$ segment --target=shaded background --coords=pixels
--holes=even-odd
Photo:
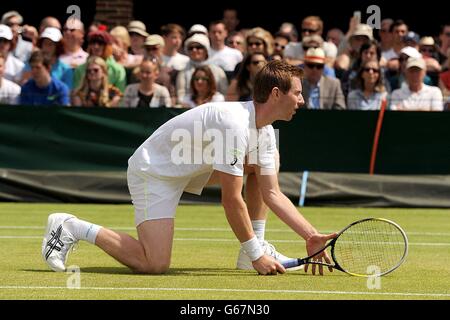
[[[227,7],[234,7],[239,11],[242,28],[251,27],[260,25],[272,32],[276,31],[282,22],[289,21],[298,26],[302,18],[309,15],[319,15],[325,22],[325,31],[333,27],[338,27],[346,31],[349,20],[355,10],[362,11],[362,21],[367,20],[366,8],[370,5],[375,4],[381,7],[381,18],[403,19],[415,31],[422,35],[438,35],[441,23],[450,22],[448,11],[442,1],[432,0],[420,5],[412,5],[405,2],[398,2],[378,0],[314,1],[297,1],[290,3],[284,2],[267,4],[261,1],[251,0],[228,0],[220,2],[212,0],[208,1],[202,0],[177,2],[167,1],[134,0],[134,18],[144,21],[151,33],[157,33],[162,24],[172,22],[180,24],[187,28],[196,23],[201,23],[206,25],[211,21],[221,18],[223,9]],[[87,25],[93,20],[95,13],[95,0],[62,0],[58,1],[50,0],[33,1],[17,0],[8,3],[3,2],[0,8],[1,14],[9,10],[18,10],[24,17],[27,24],[38,25],[42,18],[49,15],[55,16],[64,22],[67,17],[66,10],[69,5],[74,4],[79,5],[82,10],[82,19]]]

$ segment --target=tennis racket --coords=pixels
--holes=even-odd
[[[397,269],[404,261],[408,252],[408,240],[406,235],[402,228],[397,224],[389,220],[380,218],[367,218],[352,223],[339,232],[336,237],[329,242],[325,247],[308,257],[283,262],[283,266],[287,269],[307,264],[315,264],[333,268],[354,276],[366,277],[373,276],[383,276]],[[313,261],[313,256],[315,256],[329,247],[331,247],[331,256],[334,264]]]

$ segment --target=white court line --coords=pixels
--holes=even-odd
[[[0,286],[0,289],[27,290],[75,290],[115,291],[170,291],[205,292],[231,292],[254,293],[282,293],[305,294],[318,294],[341,295],[368,295],[389,296],[418,297],[450,297],[450,293],[415,293],[393,292],[366,292],[344,291],[319,291],[297,290],[277,290],[255,289],[244,289],[210,288],[161,288],[139,287],[130,288],[110,287],[82,287],[74,289],[70,289],[66,287],[58,286]]]
[[[236,239],[231,239],[211,238],[174,238],[175,241],[188,241],[211,242],[234,242],[238,243]],[[409,242],[408,244],[411,246],[450,246],[450,243],[421,243]],[[0,236],[0,240],[3,239],[42,239],[42,236]],[[275,243],[304,243],[304,240],[272,240],[271,238],[270,242]],[[400,242],[396,244],[404,244]]]
[[[228,232],[233,231],[229,228],[175,228],[175,231],[188,231],[209,232]],[[45,230],[45,226],[0,226],[0,231],[1,229],[12,230],[18,229],[25,230]],[[407,235],[428,236],[450,236],[450,233],[434,232],[407,232],[406,231]],[[129,231],[133,231],[137,229],[134,227],[107,227],[110,229],[114,230]],[[281,233],[285,233],[291,229],[266,229],[266,232]],[[322,230],[321,233],[331,233],[337,231],[326,230]]]

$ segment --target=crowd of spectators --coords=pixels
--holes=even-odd
[[[63,23],[52,17],[45,17],[37,28],[24,23],[22,16],[16,10],[3,13],[0,23],[0,104],[11,105],[38,106],[116,107],[139,108],[173,107],[192,108],[209,101],[244,101],[252,99],[253,81],[258,71],[270,60],[282,59],[304,70],[303,93],[306,109],[375,110],[385,107],[390,110],[442,111],[450,109],[450,22],[442,26],[438,34],[418,36],[404,20],[382,19],[381,29],[375,29],[354,17],[350,18],[348,31],[330,26],[328,30],[319,16],[309,16],[300,21],[298,30],[295,23],[284,22],[274,34],[259,26],[240,30],[238,12],[232,8],[223,11],[223,19],[211,22],[208,26],[194,24],[188,29],[172,23],[163,26],[151,35],[142,21],[130,21],[127,26],[115,26],[110,29],[101,23],[93,23],[87,29],[82,21],[71,18]]]

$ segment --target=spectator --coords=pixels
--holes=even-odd
[[[321,36],[317,35],[313,35],[309,36],[305,36],[302,41],[304,53],[305,51],[306,53],[309,48],[320,48],[324,49],[323,46],[324,42]],[[324,75],[329,77],[336,78],[335,72],[333,68],[328,65],[327,62],[332,64],[332,59],[331,61],[326,56],[326,65],[325,63],[324,70]],[[303,67],[303,63],[299,66]]]
[[[104,59],[108,67],[107,70],[109,83],[117,88],[122,92],[124,92],[126,85],[126,72],[123,66],[117,63],[112,56],[112,37],[105,31],[99,31],[88,34],[88,52],[90,56],[98,56]],[[75,69],[74,78],[74,88],[80,87],[82,79],[84,78],[86,69],[86,64],[84,64]]]
[[[209,37],[211,41],[211,47],[209,53],[209,63],[217,66],[222,68],[225,72],[229,80],[234,73],[234,70],[237,64],[241,62],[243,58],[242,54],[239,50],[231,48],[225,45],[225,40],[228,36],[228,32],[225,25],[222,21],[215,21],[210,24],[209,33]]]
[[[450,48],[450,23],[447,23],[441,27],[441,31],[439,35],[439,43],[440,41],[439,50],[439,59],[438,57],[439,62],[442,66],[446,65],[446,61],[447,61]]]
[[[274,40],[271,34],[267,30],[257,27],[252,29],[247,32],[246,41],[246,50],[247,54],[255,53],[256,52],[261,53],[265,56],[268,57],[272,56],[274,50],[273,46]],[[233,79],[237,76],[241,66],[242,61],[241,63],[237,64],[235,68]]]
[[[398,70],[394,70],[390,69],[386,70],[386,77],[389,87],[392,91],[401,87],[405,81],[406,64],[409,58],[422,58],[422,56],[418,50],[412,47],[404,47],[401,51],[398,59],[399,65]],[[425,75],[424,80],[424,84],[431,85],[431,78],[427,75]]]
[[[358,88],[349,92],[347,100],[347,106],[349,110],[379,110],[383,104],[387,107],[387,92],[383,83],[383,79],[379,61],[375,59],[371,59],[362,63],[356,77],[356,80]]]
[[[333,43],[336,47],[338,49],[345,36],[342,30],[338,28],[332,28],[327,32],[326,41],[329,42]]]
[[[131,42],[130,50],[129,52],[134,55],[140,56],[144,57],[144,51],[143,47],[145,40],[149,35],[147,32],[146,26],[143,22],[136,20],[132,21],[128,24],[128,30]]]
[[[427,69],[427,75],[431,80],[431,85],[438,86],[439,82],[439,74],[442,69],[439,63],[438,58],[438,52],[433,38],[428,36],[420,39],[419,46],[419,51],[422,55],[426,63]]]
[[[279,55],[283,58],[284,58],[284,52],[287,45],[290,41],[290,38],[288,34],[286,34],[278,32],[274,36],[274,51],[272,55],[273,56],[274,54]]]
[[[302,20],[301,29],[302,41],[305,37],[315,35],[322,36],[324,27],[323,22],[320,17],[316,16],[308,16]],[[302,64],[305,53],[303,49],[303,43],[301,42],[293,43],[295,42],[290,42],[285,49],[285,57],[288,62],[292,64],[297,65]],[[337,55],[337,48],[332,42],[326,42],[323,44],[323,48],[326,55],[328,65],[333,66],[335,60]]]
[[[181,100],[182,106],[186,108],[193,108],[206,103],[211,102],[220,102],[225,101],[224,97],[221,93],[217,91],[217,88],[214,76],[209,66],[204,65],[196,68],[192,76],[190,83],[190,94],[185,95]]]
[[[84,25],[81,21],[77,19],[69,18],[66,22],[63,29],[64,49],[64,53],[60,57],[61,61],[69,66],[74,69],[81,65],[85,63],[87,58],[90,55],[82,49],[82,47],[84,40]]]
[[[380,62],[381,67],[381,50],[376,40],[372,40],[371,42],[365,43],[361,46],[359,55],[349,70],[345,71],[341,77],[341,85],[344,95],[347,96],[350,91],[359,88],[360,86],[357,79],[357,76],[361,69],[362,65],[369,61],[373,61],[374,60]]]
[[[309,48],[304,58],[305,64],[304,73],[305,71],[305,77],[303,83],[303,94],[305,102],[307,108],[312,109],[346,109],[345,99],[341,89],[340,81],[323,75],[323,71],[325,63],[325,54],[323,48]]]
[[[185,37],[185,32],[183,28],[179,25],[175,24],[166,24],[161,29],[161,35],[163,36],[165,44],[162,58],[163,62],[163,66],[167,67],[174,70],[178,72],[185,69],[189,61],[189,57],[183,54],[179,53],[181,47]]]
[[[279,32],[284,34],[288,34],[291,42],[295,43],[298,42],[298,32],[296,28],[293,23],[287,22],[283,22],[285,23],[282,23],[278,31]]]
[[[405,43],[404,38],[407,34],[409,30],[408,26],[406,24],[403,20],[397,20],[390,26],[390,32],[392,35],[392,49],[384,53],[384,57],[388,62],[392,59],[396,59],[399,57],[401,49],[405,48]]]
[[[127,28],[120,26],[116,26],[109,32],[113,38],[113,56],[116,62],[120,64],[126,68],[131,69],[139,66],[142,61],[143,56],[139,55],[135,55],[129,52],[131,44],[131,39],[129,34]]]
[[[33,49],[32,41],[26,41],[21,34],[25,30],[28,34],[27,29],[30,29],[30,26],[21,27],[23,23],[23,17],[16,11],[9,11],[2,16],[1,23],[10,27],[13,34],[12,46],[13,48],[13,55],[18,59],[25,64],[29,59]],[[31,38],[26,40],[32,40]],[[31,30],[32,32],[35,30]]]
[[[369,25],[365,24],[357,24],[350,36],[348,40],[348,44],[344,50],[337,58],[335,64],[336,73],[339,79],[343,74],[347,69],[348,71],[358,58],[362,45],[368,43],[373,40],[373,30]]]
[[[4,76],[5,66],[7,56],[0,52],[0,105],[14,105],[18,104],[21,91],[20,86],[13,82],[3,77]]]
[[[42,34],[46,28],[50,27],[59,29],[61,32],[62,28],[61,24],[57,18],[50,16],[47,17],[43,19],[42,20],[39,26],[39,34]]]
[[[156,83],[156,81],[159,75],[159,65],[155,60],[148,57],[144,59],[139,68],[138,75],[140,82],[136,84],[132,84],[127,87],[120,106],[136,108],[144,108],[171,107],[172,105],[171,97],[167,88]]]
[[[5,66],[4,77],[5,78],[16,83],[20,83],[25,65],[25,64],[14,56],[12,52],[13,50],[13,34],[10,27],[0,24],[0,51],[6,58]]]
[[[203,65],[208,64],[208,54],[210,46],[208,37],[202,34],[195,34],[185,41],[185,48],[189,55],[190,60],[185,69],[177,74],[176,86],[178,102],[181,103],[181,100],[185,95],[190,94],[190,83],[192,75],[196,67]],[[214,65],[209,65],[210,68],[214,76],[217,86],[218,91],[225,95],[228,88],[228,81],[225,72],[221,68]]]
[[[86,63],[86,67],[81,86],[72,93],[72,106],[89,107],[114,107],[118,106],[122,96],[121,90],[108,82],[108,66],[104,59],[98,56],[90,56]]]
[[[37,45],[43,52],[51,57],[51,76],[61,81],[67,85],[69,89],[73,89],[73,69],[69,66],[62,62],[59,57],[63,54],[64,50],[64,46],[62,40],[62,35],[60,30],[56,28],[50,27],[45,29],[41,35]],[[31,77],[31,67],[27,64],[25,68],[24,74],[21,82],[24,83]]]
[[[226,101],[249,101],[253,100],[253,88],[254,80],[256,75],[264,66],[267,62],[266,58],[263,53],[255,52],[247,55],[244,60],[238,73],[237,77],[231,81],[226,97]]]
[[[40,50],[39,50],[32,53],[29,62],[31,69],[31,79],[26,82],[22,87],[20,98],[20,104],[28,106],[69,106],[70,102],[69,87],[61,81],[51,76],[51,57]]]
[[[223,19],[222,19],[225,25],[227,31],[230,33],[237,31],[240,21],[238,17],[238,13],[236,9],[230,8],[228,8],[223,11]]]
[[[393,46],[393,36],[390,30],[394,22],[393,19],[387,18],[382,20],[380,26],[381,27],[378,32],[378,33],[380,40],[380,47],[382,54],[383,58],[385,58],[386,60],[390,60],[385,57],[385,54],[391,50]]]
[[[436,87],[427,85],[423,83],[426,73],[426,64],[423,58],[411,58],[407,59],[405,76],[406,80],[406,85],[392,92],[390,110],[411,111],[443,111],[443,97],[441,91]]]
[[[226,42],[229,47],[239,50],[242,54],[245,54],[246,49],[245,48],[245,38],[242,32],[233,32],[229,34],[229,35]]]

